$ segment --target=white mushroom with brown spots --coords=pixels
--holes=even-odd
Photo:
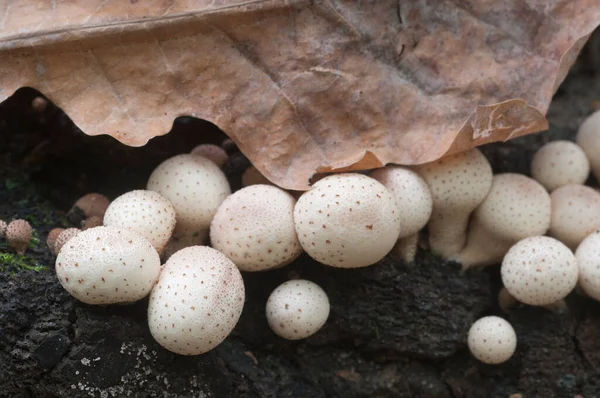
[[[104,225],[120,227],[128,229],[141,235],[150,241],[159,254],[162,253],[173,232],[176,222],[176,212],[171,202],[156,192],[144,190],[133,190],[118,197],[109,205],[104,217]]]
[[[241,314],[245,299],[244,284],[239,270],[226,256],[213,248],[202,246],[193,246],[181,250],[171,256],[165,265],[159,279],[150,296],[148,311],[148,321],[151,334],[158,343],[169,351],[184,355],[198,355],[206,352],[217,346],[231,333]]]
[[[513,327],[509,322],[502,318],[495,316],[487,316],[477,320],[471,327],[468,334],[468,347],[473,356],[480,361],[487,364],[499,364],[505,362],[510,359],[516,350],[517,342],[517,337]]]
[[[600,109],[587,117],[580,126],[576,138],[576,142],[584,151],[589,161],[593,173],[597,179],[600,179]]]
[[[563,140],[550,142],[541,147],[535,154],[531,163],[531,173],[532,177],[545,187],[549,192],[555,189],[568,184],[583,184],[588,178],[590,171],[590,165],[585,153],[579,146],[572,142]]]
[[[316,333],[324,325],[328,318],[330,310],[330,304],[327,295],[319,285],[307,280],[290,280],[277,287],[270,295],[266,305],[266,315],[270,327],[278,336],[290,340],[304,339]]]
[[[572,250],[575,250],[581,241],[591,233],[600,227],[600,193],[592,188],[583,185],[569,184],[553,191],[551,195],[552,207],[552,215],[551,222],[548,234],[562,242]]]
[[[54,241],[54,245],[52,251],[56,256],[60,252],[63,246],[71,239],[77,235],[82,231],[77,228],[68,228],[61,231],[56,237]]]
[[[399,211],[395,198],[383,185],[374,179],[360,174],[345,173],[327,177],[315,183],[311,189],[303,194],[297,202],[294,211],[295,228],[302,247],[313,259],[330,266],[345,268],[353,268],[369,266],[377,262],[390,252],[397,240],[401,230]]]
[[[513,244],[526,237],[545,234],[550,225],[551,209],[550,196],[541,184],[534,180],[521,174],[509,173],[502,173],[494,176],[491,190],[483,202],[478,206],[473,215],[469,230],[468,238],[466,247],[457,255],[452,258],[462,263],[464,269],[477,266],[483,266],[500,263],[503,257]]]
[[[559,241],[553,238],[545,236],[535,236],[524,239],[513,245],[503,259],[501,270],[501,275],[504,285],[508,291],[516,300],[529,305],[542,306],[550,305],[566,297],[573,289],[577,283],[578,277],[578,266],[576,258],[569,248]]]
[[[210,236],[212,246],[226,255],[241,271],[262,271],[280,267],[288,264],[298,257],[302,252],[302,248],[298,240],[294,224],[293,212],[296,201],[290,194],[279,188],[269,185],[258,184],[244,188],[230,195],[219,207],[211,224]]]
[[[585,238],[578,247],[575,253],[579,269],[579,285],[585,294],[594,299],[600,301],[600,230],[597,230]]]
[[[398,240],[392,252],[395,256],[405,261],[410,262],[414,260],[417,249],[418,237],[418,233],[428,222],[432,212],[432,195],[426,182],[415,172],[406,168],[398,166],[387,166],[371,173],[370,176],[381,183],[395,196],[399,210],[399,214],[401,221],[401,232]]]
[[[161,163],[152,173],[147,184],[148,190],[157,192],[170,201],[176,212],[176,227],[173,235],[183,240],[189,241],[193,244],[202,244],[208,236],[211,221],[215,214],[218,207],[231,192],[227,178],[221,170],[211,161],[201,156],[196,156],[189,154],[182,154],[170,158]]]
[[[227,152],[219,146],[212,144],[202,144],[195,147],[190,153],[193,155],[202,156],[208,159],[214,163],[221,169],[226,162],[228,158]]]
[[[131,231],[121,228],[101,226],[86,230],[81,232],[67,242],[59,252],[55,264],[56,273],[61,284],[70,294],[80,301],[89,304],[109,304],[134,302],[147,296],[156,282],[161,270],[161,264],[158,254],[147,239]]]
[[[5,232],[5,237],[9,246],[15,250],[20,255],[24,254],[27,248],[32,237],[33,232],[32,228],[29,223],[25,220],[20,219],[10,222],[7,226]]]
[[[428,183],[433,199],[433,211],[428,225],[430,249],[445,258],[449,258],[455,255],[463,249],[467,238],[467,229],[470,215],[485,198],[490,190],[492,182],[492,169],[484,155],[478,149],[474,148],[468,151],[448,156],[436,161],[418,166],[414,169]]]

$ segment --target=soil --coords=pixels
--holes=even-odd
[[[541,308],[523,306],[503,314],[496,299],[500,285],[498,265],[461,275],[460,266],[421,250],[414,265],[385,260],[361,270],[341,270],[323,266],[304,256],[281,270],[257,274],[244,273],[248,297],[240,322],[227,340],[208,354],[194,357],[178,356],[163,349],[151,338],[146,321],[146,301],[120,306],[89,306],[76,301],[61,288],[53,271],[53,259],[44,242],[50,228],[74,226],[78,220],[66,214],[79,195],[99,191],[113,198],[129,190],[143,187],[152,169],[169,156],[185,152],[202,142],[220,143],[226,136],[213,124],[190,118],[177,119],[170,134],[155,139],[142,148],[127,148],[109,137],[88,137],[78,130],[61,110],[37,98],[42,94],[25,87],[0,106],[0,219],[27,218],[37,234],[25,256],[16,255],[0,242],[0,396],[13,397],[332,397],[416,397],[439,398],[478,397],[600,397],[600,304],[573,292],[567,299],[569,310],[560,314]],[[497,172],[519,172],[527,174],[532,153],[547,141],[560,138],[572,139],[579,123],[600,104],[600,34],[594,35],[558,92],[548,114],[550,130],[540,134],[482,148]],[[328,293],[331,304],[331,316],[323,330],[303,341],[289,342],[276,337],[268,327],[263,310],[269,293],[279,284],[293,276],[314,280]],[[494,314],[506,317],[516,329],[519,347],[513,358],[503,365],[491,366],[478,363],[465,347],[468,328],[478,317]],[[235,148],[225,169],[234,189],[239,188],[241,172],[250,164]]]

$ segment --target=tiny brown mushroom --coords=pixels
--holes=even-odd
[[[4,237],[6,232],[7,226],[6,222],[2,220],[0,220],[0,237]]]
[[[48,236],[46,242],[49,249],[54,253],[54,249],[55,243],[58,237],[64,230],[63,228],[53,228],[48,234]]]
[[[92,216],[82,221],[81,226],[81,230],[85,230],[103,225],[103,219],[100,217],[96,216]]]
[[[5,232],[5,236],[9,246],[14,249],[17,253],[21,255],[25,253],[27,247],[32,237],[32,229],[29,223],[25,220],[19,219],[11,222],[7,227]]]

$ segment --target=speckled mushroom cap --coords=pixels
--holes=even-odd
[[[77,208],[81,209],[84,214],[87,218],[94,216],[103,217],[106,210],[109,205],[110,201],[107,197],[101,194],[97,193],[89,193],[77,200],[73,206],[73,208],[77,207]]]
[[[598,180],[600,177],[600,111],[596,111],[583,121],[579,128],[576,138],[576,142],[584,151],[590,163],[592,171]]]
[[[374,179],[360,174],[344,173],[327,177],[314,184],[311,190],[304,193],[297,202],[294,211],[295,228],[302,247],[312,258],[326,265],[344,268],[353,268],[371,265],[382,259],[393,248],[401,230],[399,212],[395,198],[383,185]]]
[[[468,337],[468,346],[473,356],[480,361],[487,364],[499,364],[508,360],[515,353],[517,342],[517,336],[511,324],[504,319],[496,316],[486,316],[476,321],[469,330]]]
[[[210,160],[214,163],[219,167],[223,167],[228,158],[227,152],[219,146],[212,144],[202,144],[195,147],[191,152],[192,155],[197,155],[202,156]]]
[[[180,233],[185,233],[190,235],[201,234],[206,235],[209,229],[211,221],[218,207],[231,192],[229,184],[225,175],[214,163],[204,157],[187,154],[175,156],[164,161],[152,172],[147,185],[148,190],[157,192],[170,201],[175,209],[177,221],[176,229]]]
[[[87,304],[108,304],[133,302],[141,299],[149,294],[159,275],[161,268],[160,260],[158,254],[149,241],[136,233],[122,228],[100,226],[81,232],[67,242],[60,251],[55,262],[56,273],[61,284],[73,297]]]
[[[587,295],[600,302],[600,230],[597,230],[586,237],[580,244],[575,252],[575,256],[577,260],[579,269],[579,285]]]
[[[515,242],[526,237],[545,234],[550,225],[551,205],[550,196],[541,184],[534,180],[521,174],[511,173],[502,173],[494,176],[491,190],[483,202],[477,208],[474,213],[474,218],[489,231],[500,238],[510,240]]]
[[[590,164],[584,152],[579,146],[572,142],[568,141],[554,141],[546,144],[539,149],[535,154],[532,160],[531,167],[531,176],[550,191],[568,184],[582,184],[587,180],[590,170]]]
[[[49,231],[46,242],[48,247],[53,254],[54,253],[54,249],[56,240],[58,237],[64,230],[63,228],[53,228],[53,229]]]
[[[330,304],[327,295],[319,285],[307,280],[292,280],[283,283],[272,292],[266,304],[266,315],[270,327],[278,336],[290,340],[296,340],[306,338],[314,334],[325,324],[330,312]]]
[[[550,227],[548,234],[564,243],[572,250],[575,250],[580,242],[592,232],[600,227],[600,193],[593,189],[587,186],[571,184],[572,185],[566,185],[552,192],[551,196],[552,206],[552,215]]]
[[[294,225],[293,212],[296,201],[290,194],[279,188],[269,185],[258,184],[244,188],[230,195],[219,207],[211,225],[210,235],[212,246],[226,255],[241,271],[261,271],[279,267],[289,264],[302,253],[302,248],[298,240]]]
[[[431,249],[446,258],[453,256],[463,248],[466,240],[468,221],[471,213],[484,199],[489,192],[492,182],[492,169],[487,159],[478,149],[474,148],[467,151],[447,156],[437,161],[417,166],[414,169],[428,184],[433,199],[433,210],[429,224],[429,238]]]
[[[77,235],[82,231],[77,228],[68,228],[61,231],[57,236],[54,242],[54,245],[52,250],[55,255],[57,255],[65,244],[71,239]]]
[[[426,182],[415,172],[406,168],[398,166],[386,166],[386,167],[378,169],[371,173],[370,177],[375,179],[384,185],[395,197],[400,211],[399,214],[401,221],[401,231],[399,239],[416,233],[424,227],[428,222],[432,212],[432,195]]]
[[[241,315],[245,298],[244,284],[239,270],[226,256],[213,248],[202,246],[193,246],[181,250],[171,256],[165,265],[159,279],[150,296],[148,311],[148,320],[151,333],[155,340],[167,350],[184,355],[196,355],[204,353],[212,349],[222,342],[232,331]]]
[[[566,297],[573,289],[577,283],[578,277],[578,266],[576,258],[569,248],[559,241],[553,238],[544,236],[534,236],[522,240],[513,245],[504,257],[501,268],[501,274],[504,285],[511,295],[519,301],[526,304],[539,306],[551,304]]]
[[[104,225],[122,227],[138,233],[150,241],[160,255],[169,240],[175,227],[176,219],[176,212],[171,202],[158,193],[153,191],[141,190],[136,190],[124,194],[115,199],[109,206],[104,217]]]
[[[5,237],[9,246],[15,250],[19,254],[24,254],[30,241],[32,237],[33,232],[32,228],[29,223],[25,220],[20,219],[10,222],[7,226],[5,232]]]

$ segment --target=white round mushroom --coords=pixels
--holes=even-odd
[[[415,169],[427,183],[431,191],[433,202],[433,211],[428,225],[430,249],[445,258],[450,258],[462,250],[466,242],[469,217],[476,207],[483,201],[490,190],[492,182],[492,169],[484,155],[478,149],[474,148],[468,151],[448,156],[437,161],[418,166]]]
[[[184,355],[196,355],[204,353],[212,349],[222,342],[231,332],[237,323],[243,308],[245,296],[244,284],[239,270],[226,256],[213,248],[201,246],[193,246],[181,250],[171,256],[165,265],[157,283],[150,296],[148,310],[148,321],[151,334],[158,343],[169,351]]]
[[[575,253],[579,268],[579,285],[584,292],[593,299],[600,301],[600,230],[597,230],[585,238],[578,247]]]
[[[573,142],[563,140],[550,142],[541,147],[535,154],[531,163],[531,173],[532,177],[545,187],[549,192],[555,189],[568,184],[582,184],[587,180],[590,170],[590,164],[583,150]]]
[[[230,195],[219,207],[216,214],[211,223],[210,236],[212,246],[226,255],[241,271],[262,271],[280,267],[288,264],[298,257],[302,252],[302,248],[298,240],[294,224],[293,212],[296,201],[290,194],[279,188],[269,185],[258,184],[244,188]]]
[[[552,206],[552,215],[551,222],[548,234],[562,242],[572,250],[575,250],[581,241],[592,232],[600,227],[600,193],[592,188],[586,186],[573,184],[566,185],[552,192],[551,196]]]
[[[266,315],[270,327],[278,336],[290,340],[304,339],[316,333],[324,325],[328,318],[330,310],[330,304],[327,295],[319,285],[307,280],[290,280],[277,287],[270,295],[266,305]]]
[[[399,210],[399,216],[401,220],[401,232],[397,243],[392,251],[396,256],[405,261],[409,262],[413,261],[417,250],[418,237],[418,233],[428,222],[432,212],[432,195],[426,182],[415,172],[406,168],[398,166],[388,166],[376,170],[369,175],[381,183],[395,196]]]
[[[56,273],[61,284],[73,297],[87,304],[106,304],[134,302],[147,296],[156,282],[161,270],[161,263],[157,252],[146,238],[126,229],[113,227],[99,226],[79,233],[68,241],[58,254],[55,265]]]
[[[400,224],[399,210],[394,197],[383,185],[374,179],[360,174],[345,173],[326,177],[314,184],[311,190],[304,193],[297,201],[294,212],[295,228],[302,247],[313,259],[330,266],[345,268],[352,268],[368,266],[377,262],[390,252],[398,238],[401,229]]]
[[[509,322],[502,318],[495,316],[486,316],[476,321],[471,327],[468,334],[468,347],[473,356],[480,361],[487,364],[499,364],[505,362],[512,357],[516,349],[517,343],[517,337],[513,328]]]
[[[202,156],[210,160],[214,163],[220,168],[225,164],[228,158],[227,152],[219,146],[212,144],[202,144],[195,147],[190,153],[194,155]]]
[[[152,173],[147,184],[148,190],[157,192],[170,201],[175,209],[177,221],[174,236],[193,238],[195,243],[201,243],[207,238],[211,221],[218,207],[231,192],[230,186],[224,173],[212,162],[204,157],[187,154],[181,154],[168,159],[159,165]]]
[[[153,191],[141,190],[135,190],[124,194],[115,199],[109,206],[106,211],[104,218],[104,225],[120,227],[128,229],[141,235],[150,241],[160,255],[169,240],[175,227],[176,219],[176,212],[171,202],[158,193]]]
[[[526,237],[545,234],[550,225],[551,211],[551,203],[550,196],[541,184],[534,180],[521,174],[509,173],[502,173],[494,176],[491,190],[483,202],[478,206],[473,215],[469,230],[467,245],[454,259],[462,263],[464,269],[476,266],[485,266],[501,262],[502,258],[514,243]]]
[[[519,301],[526,304],[540,306],[549,305],[561,300],[571,292],[577,283],[578,277],[578,266],[576,258],[569,248],[559,241],[553,238],[544,236],[535,236],[524,239],[513,245],[503,259],[501,270],[501,276],[505,287],[512,296]]]
[[[598,180],[600,180],[600,111],[596,111],[584,120],[580,126],[576,138],[576,142],[583,150],[585,152],[588,159],[593,173]]]

